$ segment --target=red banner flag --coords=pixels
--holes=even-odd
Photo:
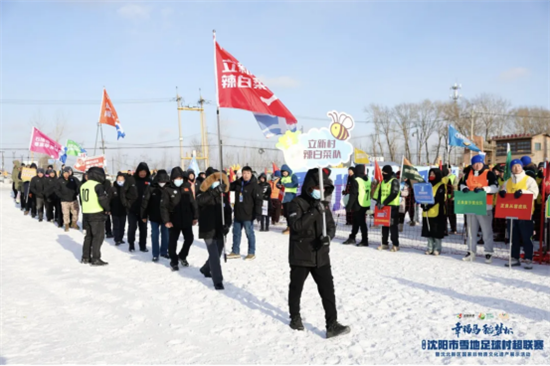
[[[229,171],[229,182],[231,183],[235,181],[235,175],[234,171],[230,166]]]
[[[273,174],[277,171],[279,171],[280,170],[275,163],[272,163]]]
[[[118,120],[118,116],[116,111],[105,89],[104,88],[100,116],[99,123],[110,125],[116,127]]]
[[[218,44],[214,37],[215,48],[216,78],[219,107],[240,109],[247,110],[252,112],[285,118],[287,124],[294,124],[297,120],[273,92],[266,87],[261,81],[248,70],[235,58]]]
[[[31,151],[48,155],[54,159],[58,159],[62,153],[63,147],[59,143],[52,139],[47,136],[39,130],[34,127],[32,129],[29,150]]]
[[[513,196],[515,195],[508,192],[504,198],[499,196],[496,203],[495,218],[512,218],[520,220],[531,220],[532,216],[533,198],[533,194],[524,194],[517,199]]]
[[[374,165],[375,163],[374,172],[374,179],[380,182],[384,179],[383,178],[382,172],[376,160],[375,159]]]
[[[268,172],[267,168],[264,168],[264,173],[266,176],[267,178]]]

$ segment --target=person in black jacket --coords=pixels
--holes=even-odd
[[[391,252],[397,252],[399,249],[399,234],[398,230],[399,218],[399,209],[400,185],[399,180],[395,178],[391,165],[387,165],[382,168],[383,181],[379,183],[373,197],[377,202],[377,206],[379,210],[386,206],[390,206],[390,227],[382,226],[382,244],[376,249],[381,250],[389,249],[389,244],[388,237],[391,236],[392,246]]]
[[[346,212],[352,212],[352,230],[349,237],[343,244],[356,244],[356,236],[360,228],[362,239],[358,246],[368,246],[368,229],[366,223],[366,212],[371,207],[363,207],[360,202],[360,189],[359,180],[363,180],[362,184],[366,191],[370,193],[370,187],[366,188],[366,185],[370,183],[365,175],[365,165],[359,164],[354,169],[354,175],[348,178],[349,187],[348,191],[349,197],[346,207]]]
[[[262,215],[260,222],[261,225],[260,232],[269,232],[269,224],[270,218],[268,214],[271,208],[271,194],[272,190],[270,185],[267,181],[266,173],[261,173],[259,177],[259,181],[258,185],[262,193],[262,200],[263,206],[267,207],[266,215]]]
[[[324,189],[324,197],[330,196],[334,190],[334,186],[329,178],[330,170],[325,168],[323,172],[322,183],[319,177],[319,168],[308,170],[304,179],[301,194],[293,199],[288,206],[289,210],[288,215],[290,232],[289,247],[290,280],[289,293],[290,327],[295,330],[304,330],[300,313],[300,299],[305,281],[310,273],[317,285],[325,313],[327,333],[327,338],[349,333],[351,328],[342,325],[337,322],[337,314],[334,287],[329,254],[329,248],[330,240],[335,237],[336,226],[327,201],[320,201],[321,194],[320,189]],[[323,235],[323,213],[326,218],[326,236]]]
[[[43,222],[43,217],[46,183],[46,179],[44,175],[44,169],[40,168],[37,171],[37,175],[31,179],[30,186],[30,191],[34,199],[39,222]]]
[[[350,166],[348,169],[348,175],[346,184],[346,188],[342,191],[342,195],[347,196],[348,201],[349,201],[349,197],[351,185],[352,181],[354,180],[355,168]],[[353,223],[353,212],[346,210],[346,225],[352,225]],[[344,202],[345,204],[345,199]]]
[[[59,201],[55,193],[55,189],[57,181],[57,176],[55,170],[50,170],[50,169],[46,171],[44,186],[44,190],[46,218],[47,222],[53,222],[55,218],[57,222],[58,221],[60,214],[58,207]],[[53,213],[55,209],[55,214]]]
[[[230,190],[235,192],[234,218],[233,229],[233,246],[232,251],[226,258],[231,259],[240,258],[240,245],[243,226],[248,240],[248,254],[244,260],[251,260],[255,259],[255,239],[253,222],[255,218],[260,222],[262,215],[262,193],[257,183],[256,179],[252,174],[252,169],[247,166],[242,169],[242,177],[230,184]]]
[[[105,226],[105,237],[108,239],[113,238],[112,224],[111,215],[107,215],[106,217]],[[108,178],[107,179],[107,175],[103,184],[105,189],[105,191],[109,196],[109,200],[110,198],[110,194],[112,185]]]
[[[124,243],[123,239],[124,235],[127,213],[130,207],[130,206],[127,200],[127,194],[125,189],[129,189],[129,185],[126,182],[127,175],[121,172],[118,172],[115,184],[111,188],[109,196],[110,196],[110,201],[111,213],[113,224],[113,233],[116,247]]]
[[[220,290],[224,290],[222,271],[220,261],[220,257],[224,249],[224,238],[228,233],[231,226],[231,214],[232,212],[228,197],[229,187],[229,182],[225,173],[221,174],[223,182],[220,186],[220,172],[210,167],[207,170],[207,178],[203,181],[197,194],[197,202],[199,210],[199,237],[205,241],[209,255],[207,260],[204,265],[200,268],[200,272],[206,277],[212,277],[215,289]],[[222,193],[223,197],[224,222],[222,224]]]
[[[168,252],[169,230],[163,223],[160,210],[162,195],[166,185],[170,180],[166,170],[161,169],[156,174],[151,185],[146,188],[142,201],[141,212],[142,219],[145,223],[149,219],[151,227],[152,253],[152,261],[157,262],[159,258],[159,253],[163,258],[168,258]],[[159,249],[159,234],[161,237],[161,243]]]
[[[171,182],[166,187],[163,193],[161,207],[161,214],[163,222],[169,230],[169,248],[170,264],[173,271],[179,270],[178,263],[178,258],[183,267],[189,267],[187,257],[191,246],[194,240],[192,226],[196,224],[198,220],[198,209],[190,185],[186,180],[186,175],[180,167],[174,167],[171,172],[170,178]],[[184,238],[184,243],[181,251],[177,255],[177,244],[181,232]]]
[[[79,204],[77,198],[79,194],[80,182],[76,177],[72,176],[72,169],[66,166],[63,170],[63,175],[58,180],[56,193],[60,200],[63,213],[63,220],[65,231],[69,232],[69,226],[74,229],[79,229],[77,223],[79,212]],[[71,216],[72,215],[73,221],[71,224]]]
[[[127,235],[130,252],[135,251],[135,237],[136,231],[139,225],[139,243],[140,251],[144,252],[148,252],[146,247],[147,235],[147,224],[142,221],[140,215],[142,200],[146,187],[151,184],[150,176],[151,174],[149,169],[146,163],[140,162],[133,176],[126,180],[130,187],[126,191],[126,198],[130,206],[128,213],[128,222],[129,226]]]
[[[446,188],[444,183],[442,182],[443,174],[441,170],[437,168],[434,168],[429,170],[429,182],[435,190],[434,199],[434,204],[430,204],[422,205],[423,212],[422,227],[422,236],[427,238],[428,242],[426,254],[438,256],[441,252],[442,246],[442,239],[444,238],[446,229],[445,200]]]
[[[91,167],[87,173],[87,181],[80,186],[80,194],[82,201],[83,225],[86,235],[84,239],[81,263],[97,266],[107,265],[108,263],[101,260],[101,254],[100,249],[105,237],[105,220],[110,211],[109,196],[105,190],[105,173],[102,167]]]

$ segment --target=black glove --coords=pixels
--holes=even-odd
[[[474,189],[475,194],[476,193],[478,193],[485,190],[482,188],[477,187],[477,188]]]
[[[515,199],[519,199],[522,195],[523,194],[522,190],[519,190],[515,192],[514,195]]]
[[[256,219],[258,222],[262,222],[261,221],[263,217],[263,215],[259,214],[261,215],[257,215],[256,218]]]
[[[422,203],[421,207],[423,211],[426,211],[427,209],[427,205],[423,204]]]
[[[381,202],[378,202],[376,205],[376,207],[379,209],[377,210],[382,210],[384,206]]]
[[[282,189],[283,187],[283,185],[282,184],[278,184],[275,186],[279,189]]]
[[[225,192],[226,186],[223,182],[222,184],[218,185],[217,187],[213,189],[213,193],[214,192],[219,195],[219,194],[223,194]]]
[[[467,193],[470,192],[470,189],[466,187],[463,189],[462,190],[463,193]]]
[[[324,246],[326,246],[330,245],[330,238],[327,236],[321,236],[320,239],[321,244]]]
[[[223,228],[223,232],[224,236],[228,236],[226,235],[228,234],[230,229],[228,228],[230,227],[224,226]]]
[[[318,213],[323,214],[321,213],[325,212],[325,207],[324,203],[320,201],[315,201],[310,207],[312,212],[314,213]]]
[[[506,190],[502,190],[499,192],[499,196],[502,198],[505,198],[507,193],[507,192]]]

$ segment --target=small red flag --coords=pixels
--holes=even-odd
[[[383,178],[382,172],[379,166],[377,161],[375,159],[374,177],[376,181],[380,182],[384,179]]]

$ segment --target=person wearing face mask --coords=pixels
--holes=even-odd
[[[355,167],[353,177],[348,177],[348,182],[350,185],[348,190],[349,198],[346,207],[346,212],[352,212],[352,231],[347,240],[342,243],[344,244],[356,244],[356,236],[360,229],[361,232],[361,240],[358,246],[368,246],[368,229],[366,223],[366,213],[371,205],[371,182],[365,174],[365,165],[360,164]]]
[[[330,338],[349,333],[351,329],[338,323],[334,286],[329,254],[329,241],[335,237],[336,226],[331,212],[329,208],[329,201],[320,201],[321,195],[320,189],[324,189],[324,197],[330,196],[334,190],[334,186],[329,178],[331,170],[324,168],[321,180],[319,176],[319,168],[308,170],[304,179],[301,194],[293,199],[288,206],[288,213],[290,233],[289,240],[289,253],[290,275],[289,296],[290,328],[303,332],[304,328],[301,318],[300,309],[301,296],[304,284],[309,274],[311,274],[317,286],[325,313],[326,331],[326,337]],[[326,219],[326,237],[323,232],[323,212]]]
[[[209,167],[206,172],[207,176],[201,185],[197,195],[197,202],[199,210],[199,238],[204,240],[209,254],[208,259],[199,271],[207,278],[211,277],[216,290],[224,290],[222,271],[220,261],[220,257],[223,252],[224,244],[224,237],[228,235],[232,220],[231,216],[232,212],[229,202],[229,182],[226,174],[222,172],[221,177],[224,183],[220,184],[220,173],[211,167]],[[224,221],[222,224],[222,194],[223,196],[223,207]]]
[[[128,212],[128,223],[129,227],[127,236],[129,245],[129,252],[135,251],[135,236],[138,226],[139,228],[139,247],[141,252],[149,252],[146,247],[147,235],[147,224],[142,221],[140,215],[142,199],[146,188],[151,184],[150,173],[148,166],[145,162],[140,162],[134,174],[129,178],[127,183],[130,186],[127,191],[127,200],[130,204],[130,208]]]
[[[55,192],[56,178],[57,178],[55,170],[51,169],[46,171],[46,178],[44,186],[45,205],[46,217],[47,222],[53,222],[55,217],[56,219],[59,214],[57,207],[58,201],[56,194],[55,196]],[[55,214],[53,213],[55,209]]]
[[[493,197],[498,191],[498,185],[496,176],[484,163],[485,155],[477,155],[471,158],[472,165],[465,175],[460,185],[460,190],[464,193],[472,191],[476,193],[485,191],[487,193],[486,198],[486,215],[481,215],[467,214],[466,216],[468,235],[468,252],[463,259],[465,261],[475,261],[477,245],[476,240],[478,231],[480,227],[482,231],[485,255],[485,263],[489,264],[492,263],[493,250],[493,240],[492,217]]]
[[[144,223],[149,219],[151,228],[152,252],[152,258],[153,262],[157,262],[160,254],[163,258],[168,258],[168,251],[169,229],[163,224],[160,209],[162,196],[166,185],[170,180],[167,171],[162,169],[156,173],[151,185],[146,188],[142,201],[141,212],[141,217]],[[161,243],[159,248],[159,234],[161,237]]]
[[[528,220],[513,220],[513,229],[511,226],[511,220],[507,220],[508,232],[512,231],[511,266],[520,266],[520,246],[523,244],[524,251],[525,269],[532,269],[533,249],[532,238],[534,227],[532,218]],[[503,185],[499,194],[501,197],[505,197],[507,193],[513,194],[517,200],[525,194],[532,196],[533,201],[536,201],[539,191],[536,181],[525,173],[522,160],[516,159],[510,162],[512,173],[510,178]],[[511,263],[507,262],[504,265],[508,267]],[[535,207],[533,202],[533,213]]]
[[[246,165],[242,170],[242,177],[230,184],[230,190],[235,192],[234,218],[233,229],[233,243],[232,252],[226,257],[229,259],[235,259],[240,258],[240,247],[242,231],[244,227],[248,242],[248,254],[244,260],[255,260],[255,237],[253,224],[254,218],[261,222],[262,216],[262,201],[263,194],[257,183],[256,179],[252,174],[252,169]]]
[[[188,169],[187,172],[187,182],[188,182],[193,193],[193,196],[196,197],[196,186],[197,184],[194,170],[192,169]]]
[[[111,188],[110,195],[110,203],[113,226],[113,232],[115,245],[118,246],[124,243],[123,238],[124,236],[127,212],[130,206],[126,198],[127,196],[125,192],[126,187],[126,173],[118,172],[115,183]]]
[[[386,206],[391,206],[390,223],[390,227],[382,226],[382,244],[378,248],[378,250],[385,250],[389,248],[389,244],[388,237],[391,236],[392,246],[391,251],[396,253],[399,249],[399,235],[398,231],[399,217],[400,187],[400,181],[394,177],[392,167],[389,165],[385,165],[382,170],[383,179],[376,188],[373,198],[377,202],[377,206],[379,210]]]
[[[438,256],[441,252],[442,246],[442,240],[444,237],[446,226],[445,205],[446,185],[442,178],[442,174],[441,170],[437,168],[434,168],[429,171],[429,182],[432,186],[432,192],[434,199],[434,203],[422,205],[423,212],[422,213],[422,236],[427,238],[428,242],[426,254]]]
[[[170,258],[170,265],[173,271],[179,271],[178,260],[184,268],[189,266],[187,258],[191,246],[194,240],[192,226],[197,224],[198,218],[198,208],[189,183],[185,181],[188,175],[179,167],[174,167],[171,172],[170,177],[171,182],[164,189],[160,208],[162,220],[166,227],[169,228],[169,245],[168,249]],[[184,238],[184,243],[181,251],[177,254],[177,248],[180,232]]]
[[[259,187],[262,192],[262,196],[263,202],[267,202],[268,212],[271,210],[271,204],[270,200],[271,196],[271,186],[267,181],[267,177],[265,173],[261,173],[259,177],[259,184],[258,182]],[[270,219],[269,215],[263,215],[260,222],[261,226],[260,231],[263,232],[269,232],[269,223]]]

